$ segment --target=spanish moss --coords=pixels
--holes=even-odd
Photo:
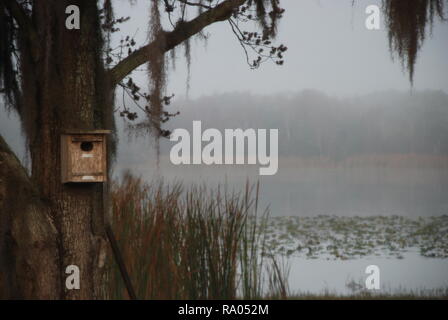
[[[160,151],[159,140],[162,135],[161,122],[163,107],[162,95],[164,91],[166,82],[165,58],[163,49],[165,40],[162,31],[160,11],[158,4],[158,1],[152,1],[150,8],[150,29],[149,31],[150,41],[157,41],[159,50],[152,50],[149,53],[148,68],[149,84],[150,82],[149,93],[149,102],[150,104],[148,112],[150,117],[148,124],[150,125],[149,129],[155,138],[157,158],[159,162]]]
[[[433,25],[435,15],[444,21],[444,0],[417,0],[409,1],[383,0],[383,7],[386,17],[386,23],[388,30],[389,45],[391,52],[396,54],[401,61],[404,67],[408,70],[411,83],[413,83],[415,68],[418,52],[421,48],[426,37],[427,27]]]

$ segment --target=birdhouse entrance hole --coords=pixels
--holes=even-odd
[[[86,142],[81,142],[80,146],[81,150],[85,152],[89,152],[93,150],[93,143],[89,141],[88,142],[84,141]]]

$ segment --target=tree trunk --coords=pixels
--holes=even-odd
[[[9,273],[0,282],[4,293],[24,298],[54,298],[81,299],[102,298],[103,269],[106,252],[103,207],[103,185],[98,183],[61,184],[60,134],[69,129],[111,129],[113,113],[107,108],[112,108],[112,90],[108,88],[101,58],[102,42],[97,1],[87,0],[70,1],[46,0],[34,2],[33,20],[40,42],[37,55],[22,54],[22,67],[24,95],[20,114],[28,141],[32,164],[32,184],[36,186],[38,201],[27,205],[25,210],[12,205],[8,214],[3,212],[0,216],[11,226],[0,235],[4,250],[0,254],[7,254],[12,261],[3,263],[11,266],[20,263],[30,270],[28,274],[19,268],[7,268]],[[81,9],[81,29],[66,30],[66,7],[75,4]],[[66,276],[65,271],[68,265],[77,265],[80,271],[80,289],[68,290],[65,285]],[[34,230],[35,239],[28,245],[24,230]],[[21,48],[21,52],[27,52],[27,48]],[[5,187],[10,188],[9,182]],[[27,274],[27,279],[22,278]]]
[[[35,298],[52,299],[60,297],[59,280],[54,276],[59,274],[57,230],[50,217],[48,206],[41,201],[37,192],[30,180],[25,170],[2,138],[0,136],[0,298]]]

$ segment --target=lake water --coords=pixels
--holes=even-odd
[[[131,168],[132,172],[143,177],[148,180],[161,177],[168,181],[183,181],[187,185],[194,183],[215,187],[219,184],[226,184],[230,188],[237,190],[243,190],[246,181],[255,182],[259,181],[261,186],[260,198],[263,205],[270,206],[271,216],[309,216],[334,214],[348,216],[394,215],[415,216],[430,216],[448,214],[448,170],[432,168],[321,168],[306,167],[296,168],[289,163],[283,167],[281,158],[278,173],[273,176],[258,176],[258,165],[240,166],[171,165],[168,158],[161,158],[159,171],[155,170],[156,166],[154,162],[132,163],[117,166],[115,171],[118,176],[124,169]]]
[[[340,294],[349,294],[354,292],[346,285],[353,281],[364,286],[367,275],[365,272],[367,266],[372,265],[378,265],[380,272],[380,290],[374,290],[375,293],[387,293],[399,291],[446,288],[448,287],[448,259],[442,259],[426,258],[419,255],[418,252],[406,253],[403,259],[390,258],[384,257],[373,257],[343,261],[339,260],[330,260],[295,258],[293,257],[289,259],[290,265],[290,270],[289,283],[291,292],[296,292],[320,294],[326,290]]]
[[[343,217],[400,216],[411,218],[448,215],[448,170],[433,168],[376,168],[372,167],[340,168],[323,168],[283,166],[280,160],[279,172],[274,176],[258,176],[258,166],[206,166],[202,165],[176,166],[169,164],[169,160],[162,158],[159,170],[155,170],[155,162],[131,163],[116,167],[116,176],[128,167],[135,173],[149,180],[162,177],[168,181],[182,181],[187,185],[194,183],[215,187],[220,184],[226,184],[229,189],[243,190],[246,181],[255,182],[259,181],[261,185],[260,197],[262,206],[270,206],[271,217],[316,217],[320,215]],[[325,255],[309,258],[292,254],[288,258],[290,266],[289,284],[292,292],[299,292],[321,293],[325,290],[341,294],[352,293],[346,284],[352,280],[363,284],[366,278],[365,269],[368,265],[376,265],[380,268],[382,289],[391,292],[401,289],[415,290],[448,287],[448,258],[429,258],[421,255],[418,247],[394,256],[386,254],[359,256],[345,260],[332,258],[328,260]],[[436,241],[443,241],[444,246],[448,238],[448,230],[438,230]]]

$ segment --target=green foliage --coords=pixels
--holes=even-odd
[[[419,250],[421,255],[428,258],[437,258],[446,259],[448,255],[448,239],[445,235],[448,228],[448,215],[413,218],[401,216],[376,216],[362,217],[356,216],[352,217],[320,215],[312,217],[271,217],[269,223],[271,228],[265,231],[269,236],[265,244],[272,252],[292,256],[314,259],[320,258],[340,260],[354,259],[363,257],[382,256],[393,257],[401,259],[405,253]]]

